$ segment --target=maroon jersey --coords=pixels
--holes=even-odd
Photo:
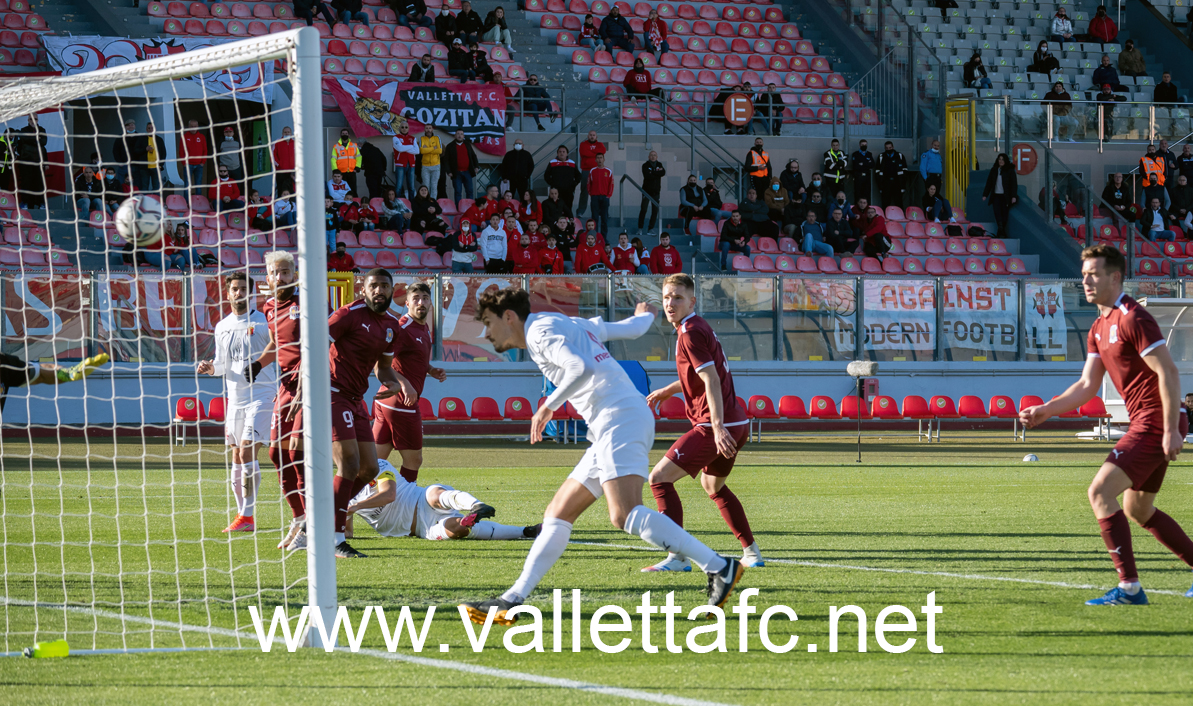
[[[685,400],[686,414],[693,425],[710,426],[710,414],[704,382],[697,373],[702,369],[712,365],[721,381],[721,392],[724,408],[724,424],[729,425],[745,424],[747,420],[745,410],[738,406],[732,377],[720,343],[712,329],[704,319],[693,313],[684,319],[679,326],[676,356],[678,375]]]
[[[1163,410],[1157,374],[1144,362],[1143,356],[1165,342],[1159,326],[1151,314],[1131,297],[1121,294],[1109,315],[1099,316],[1091,327],[1087,343],[1089,356],[1098,356],[1125,402],[1133,427],[1140,424],[1162,428],[1164,424]]]
[[[383,355],[392,356],[399,321],[389,310],[379,315],[374,313],[362,299],[351,304],[340,308],[331,315],[329,321],[331,385],[333,391],[354,399],[362,399],[369,387],[369,377],[377,362]]]
[[[430,329],[426,324],[419,324],[407,314],[399,318],[399,328],[395,335],[393,368],[408,380],[421,398],[431,360],[432,350],[432,341]],[[384,401],[389,406],[401,409],[417,410],[417,400],[414,405],[403,405],[399,397],[395,396]]]
[[[295,294],[283,302],[271,297],[265,302],[262,311],[268,322],[275,341],[277,361],[280,373],[280,380],[285,384],[294,384],[301,360],[301,330],[299,314],[299,299]]]

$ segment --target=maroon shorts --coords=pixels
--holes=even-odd
[[[363,400],[352,399],[334,391],[331,394],[332,424],[332,442],[341,441],[374,442],[370,416]]]
[[[421,450],[423,446],[423,428],[420,410],[401,410],[374,400],[372,433],[378,444],[388,444],[398,451],[409,450]]]
[[[279,446],[283,440],[288,448],[291,439],[297,436],[301,440],[303,429],[303,419],[301,402],[298,402],[292,419],[286,419],[294,404],[296,389],[283,385],[279,387],[271,417],[270,434],[270,446]]]
[[[713,434],[710,427],[696,426],[677,440],[667,452],[665,456],[694,478],[702,471],[708,475],[718,477],[727,477],[733,468],[736,458],[725,458],[718,452]],[[749,439],[749,424],[743,424],[727,427],[739,451]]]
[[[1163,447],[1164,432],[1162,427],[1139,427],[1132,424],[1107,457],[1106,461],[1122,469],[1132,481],[1132,490],[1153,493],[1159,492],[1165,476],[1168,463]],[[1184,409],[1181,409],[1179,429],[1182,437],[1188,434],[1189,428],[1187,416]]]

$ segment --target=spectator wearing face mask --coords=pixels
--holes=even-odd
[[[934,185],[939,189],[942,183],[943,165],[943,158],[941,154],[939,140],[933,140],[929,149],[922,154],[920,158],[920,173],[926,185]]]
[[[1068,17],[1064,6],[1058,8],[1052,21],[1051,26],[1051,41],[1059,43],[1073,41],[1073,28],[1071,20]]]
[[[473,265],[475,254],[479,248],[476,234],[469,223],[462,223],[459,229],[447,236],[452,251],[451,260],[451,267],[453,273],[471,273],[474,269]]]
[[[529,182],[534,169],[533,159],[529,152],[525,150],[523,141],[519,138],[514,141],[513,148],[507,151],[498,167],[501,177],[509,182],[510,188],[515,194],[523,194],[528,188]]]
[[[616,47],[628,51],[633,51],[633,43],[634,33],[628,21],[620,15],[620,10],[614,5],[600,25],[599,36],[606,45],[611,49]]]
[[[763,196],[768,210],[770,219],[774,221],[782,221],[784,209],[791,203],[791,199],[787,191],[782,185],[779,177],[772,177],[770,185]]]
[[[1135,45],[1133,40],[1128,39],[1125,43],[1123,51],[1119,54],[1118,65],[1119,71],[1128,76],[1136,77],[1147,76],[1146,64],[1142,54]]]
[[[969,60],[963,65],[963,78],[966,87],[978,89],[992,89],[992,83],[988,76],[985,68],[983,64],[980,52],[975,51]]]
[[[1118,28],[1114,20],[1107,15],[1106,7],[1103,5],[1099,5],[1096,10],[1095,17],[1090,20],[1088,31],[1089,36],[1093,39],[1104,44],[1115,42],[1118,32]]]
[[[1058,71],[1060,67],[1058,59],[1051,53],[1047,40],[1041,40],[1037,48],[1032,57],[1032,62],[1027,68],[1028,72],[1047,74],[1050,78],[1052,71]]]

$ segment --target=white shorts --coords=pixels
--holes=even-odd
[[[255,401],[241,407],[229,408],[226,413],[225,422],[225,433],[226,443],[230,446],[240,446],[243,442],[262,443],[268,442],[269,438],[272,412],[272,403],[260,401]]]
[[[589,425],[589,437],[591,444],[568,478],[577,481],[592,493],[595,498],[599,498],[604,494],[602,484],[615,478],[636,475],[646,479],[650,471],[649,454],[654,442],[654,417],[644,403],[639,407],[602,411]]]
[[[430,540],[444,540],[449,539],[443,526],[445,520],[452,517],[464,517],[458,511],[449,509],[441,510],[432,507],[427,499],[427,494],[425,490],[419,497],[416,509],[415,526],[415,536]],[[446,490],[453,490],[451,486],[436,484],[428,487],[427,491],[434,487],[440,487]]]

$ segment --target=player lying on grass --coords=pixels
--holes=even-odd
[[[12,388],[42,384],[54,385],[81,380],[109,361],[108,353],[101,353],[88,358],[69,368],[64,368],[52,363],[28,363],[17,356],[9,354],[0,354],[0,410],[2,412],[8,390]]]
[[[1161,488],[1169,462],[1177,459],[1188,431],[1187,411],[1181,406],[1179,375],[1161,331],[1152,314],[1123,292],[1122,282],[1126,265],[1122,252],[1108,245],[1095,245],[1082,251],[1082,280],[1086,299],[1097,306],[1100,314],[1091,327],[1087,343],[1088,355],[1081,378],[1060,396],[1044,404],[1020,410],[1020,420],[1029,428],[1050,418],[1078,408],[1096,395],[1107,372],[1125,401],[1131,425],[1103,463],[1088,490],[1088,497],[1119,576],[1119,585],[1101,597],[1087,601],[1087,605],[1145,605],[1149,602],[1138,579],[1128,518],[1135,521],[1184,562],[1193,567],[1193,542],[1175,520],[1155,507],[1155,498]],[[1193,597],[1193,587],[1184,595]]]
[[[531,314],[529,294],[524,290],[509,288],[480,296],[476,317],[486,326],[486,337],[498,352],[523,347],[556,389],[533,416],[529,440],[537,444],[555,411],[569,401],[587,424],[590,447],[554,496],[545,513],[541,531],[530,550],[520,577],[507,592],[491,600],[462,604],[474,622],[484,624],[490,608],[496,608],[494,621],[505,626],[517,620],[507,612],[523,603],[566,549],[574,522],[602,495],[606,496],[611,524],[655,546],[685,556],[707,573],[709,605],[723,606],[740,579],[744,568],[738,560],[719,556],[666,516],[642,505],[642,492],[649,466],[648,454],[654,442],[654,417],[644,398],[603,345],[603,341],[638,338],[647,331],[655,318],[646,305],[639,304],[633,318],[610,324],[599,318],[583,319],[552,313]]]
[[[484,519],[496,515],[494,508],[477,500],[474,496],[446,485],[434,484],[424,488],[404,479],[390,462],[378,460],[379,473],[376,479],[361,490],[348,506],[346,537],[353,537],[353,515],[359,515],[380,535],[390,537],[412,536],[430,540],[460,539],[509,540],[537,537],[542,526],[507,526]]]

